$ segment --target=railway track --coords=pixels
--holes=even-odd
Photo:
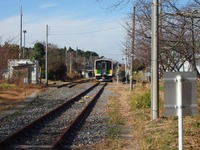
[[[83,79],[85,80],[80,80],[76,81],[68,82],[64,84],[57,86],[57,88],[66,87],[71,88],[77,85],[78,84],[89,82],[91,82],[91,79]]]
[[[74,130],[77,130],[91,110],[94,105],[96,100],[99,96],[103,90],[106,84],[102,84],[96,83],[90,88],[74,97],[70,100],[44,115],[25,127],[16,132],[0,142],[0,149],[23,149],[27,148],[32,149],[62,149],[62,141],[68,141],[69,144],[75,134]],[[98,92],[94,94],[92,91],[94,88],[98,90]]]

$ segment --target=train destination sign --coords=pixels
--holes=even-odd
[[[197,91],[196,72],[165,72],[164,75],[164,115],[167,116],[178,116],[178,109],[181,107],[183,115],[184,116],[188,116],[197,114]],[[179,102],[180,98],[181,100],[181,105]]]

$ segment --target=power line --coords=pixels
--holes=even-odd
[[[52,33],[49,35],[74,35],[87,34],[95,33],[99,32],[103,32],[111,30],[115,30],[116,29],[121,28],[121,26],[116,26],[118,27],[114,27],[105,29],[94,30],[81,32],[77,32],[65,33]]]

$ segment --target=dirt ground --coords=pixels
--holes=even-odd
[[[112,85],[111,91],[118,94],[118,96],[117,96],[120,102],[120,108],[119,110],[121,114],[121,116],[123,120],[123,124],[120,137],[121,137],[122,141],[122,150],[140,150],[140,146],[139,142],[137,138],[134,134],[134,129],[132,124],[133,118],[134,116],[132,115],[130,105],[128,101],[128,97],[130,94],[129,86],[128,84],[126,85],[122,83],[116,83],[113,87]]]
[[[19,104],[19,103],[23,101],[31,95],[34,91],[39,89],[39,92],[41,92],[45,90],[45,87],[43,86],[33,85],[29,85],[25,87],[23,86],[14,86],[11,88],[1,88],[0,91],[0,112],[2,112],[4,111],[12,108]]]

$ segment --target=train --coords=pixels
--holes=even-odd
[[[96,80],[101,81],[110,81],[112,82],[113,77],[114,73],[113,69],[114,67],[112,59],[107,59],[103,58],[105,59],[98,59],[94,61],[94,75]]]

